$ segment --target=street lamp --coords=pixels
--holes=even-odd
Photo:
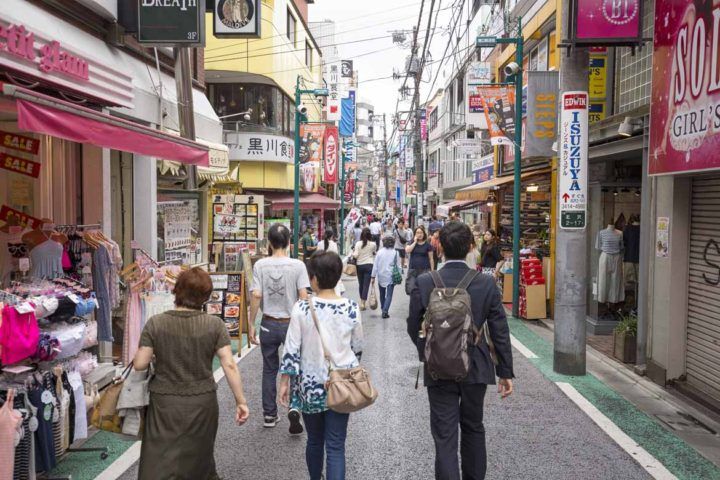
[[[515,61],[510,63],[505,67],[504,72],[508,78],[508,82],[501,85],[515,84],[515,124],[514,157],[513,216],[513,279],[512,312],[514,317],[519,317],[520,258],[519,257],[521,228],[520,223],[521,170],[521,161],[522,123],[523,51],[524,39],[522,31],[522,18],[518,16],[517,25],[517,36],[500,38],[488,37],[476,37],[476,48],[494,48],[496,44],[514,44],[516,48]]]
[[[327,88],[317,89],[301,89],[300,85],[302,78],[299,74],[296,80],[295,99],[295,116],[294,123],[295,127],[294,136],[294,207],[293,230],[293,258],[298,258],[299,250],[300,207],[300,201],[299,197],[300,183],[300,123],[307,123],[307,108],[302,105],[302,94],[311,94],[317,97],[326,97],[330,94]]]

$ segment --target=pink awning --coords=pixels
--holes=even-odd
[[[338,201],[317,193],[300,193],[300,208],[305,210],[324,209],[338,209],[341,203]],[[266,194],[266,199],[270,200],[272,210],[291,210],[295,207],[294,196],[291,192],[290,194],[282,194],[275,196]]]
[[[200,166],[209,166],[209,150],[207,146],[190,140],[175,136],[129,121],[115,117],[16,86],[3,84],[3,93],[17,98],[18,125],[19,129],[53,136],[80,143],[87,143],[103,147]]]

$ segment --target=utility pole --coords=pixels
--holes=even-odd
[[[388,211],[389,199],[390,198],[389,191],[388,166],[389,160],[387,147],[386,122],[386,114],[383,114],[383,145],[384,167],[384,176],[385,198],[385,208],[386,212]]]
[[[553,368],[555,372],[567,375],[586,375],[586,341],[587,275],[587,241],[586,212],[574,229],[568,229],[567,217],[560,210],[556,226],[556,252],[560,252],[555,257],[555,304],[554,357]],[[588,92],[588,68],[589,60],[588,49],[571,46],[569,50],[560,53],[560,94],[573,91]],[[571,10],[571,0],[562,0],[561,18],[562,40],[570,37],[570,23],[574,20],[567,15]],[[558,134],[558,152],[562,154],[558,166],[558,205],[562,208],[564,195],[560,188],[563,165],[563,139]],[[587,127],[580,148],[585,150],[579,156],[585,160],[583,166],[581,161],[579,167],[585,169],[584,176],[585,201],[587,202]],[[560,103],[561,133],[563,128],[562,114],[565,107],[561,99]],[[584,120],[587,126],[587,108]]]
[[[174,48],[175,60],[175,66],[174,71],[176,86],[180,136],[195,141],[194,107],[193,100],[191,60],[191,48]],[[196,165],[186,165],[187,177],[187,190],[193,190],[197,188],[196,169]]]

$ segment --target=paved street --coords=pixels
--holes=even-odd
[[[487,396],[486,425],[489,462],[488,479],[576,479],[580,478],[637,479],[651,478],[645,470],[606,435],[550,381],[516,351],[516,394],[502,402],[494,392]],[[405,317],[408,305],[408,297],[399,289],[388,320],[381,320],[379,312],[365,312],[364,321],[366,348],[363,359],[381,393],[377,405],[351,417],[347,447],[348,479],[429,479],[433,477],[433,446],[429,430],[428,409],[425,389],[413,389],[418,365],[416,356],[405,332]],[[260,396],[261,355],[257,348],[239,362],[253,418],[245,427],[236,427],[230,419],[234,406],[231,394],[224,380],[220,384],[221,421],[216,448],[216,458],[220,475],[225,479],[271,480],[307,477],[304,462],[304,438],[288,437],[286,419],[274,430],[263,429]],[[346,280],[350,296],[356,296],[357,283],[353,280]],[[132,479],[137,473],[134,467],[121,478]]]

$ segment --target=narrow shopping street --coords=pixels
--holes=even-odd
[[[653,477],[607,435],[531,362],[515,349],[514,356],[517,377],[515,394],[502,402],[491,389],[487,397],[485,418],[488,452],[488,479],[639,479]],[[348,479],[432,479],[434,450],[429,430],[429,413],[425,388],[414,389],[418,361],[405,331],[405,318],[408,307],[408,297],[401,288],[395,296],[390,319],[382,320],[379,311],[365,311],[363,319],[366,343],[363,359],[381,393],[376,405],[351,417],[347,443]],[[220,425],[216,446],[216,460],[221,478],[228,480],[236,479],[275,480],[307,477],[304,461],[305,438],[288,436],[286,418],[273,430],[262,428],[260,381],[262,361],[259,349],[255,349],[239,362],[251,411],[251,419],[244,427],[236,427],[231,418],[235,403],[226,382],[221,380],[218,392],[221,406]],[[686,458],[679,460],[691,467],[694,462],[703,462],[695,452],[679,450]],[[357,298],[357,281],[345,278],[351,298]],[[136,464],[120,478],[127,480],[136,478]],[[687,476],[683,478],[720,478],[720,471],[715,470],[715,476]]]

